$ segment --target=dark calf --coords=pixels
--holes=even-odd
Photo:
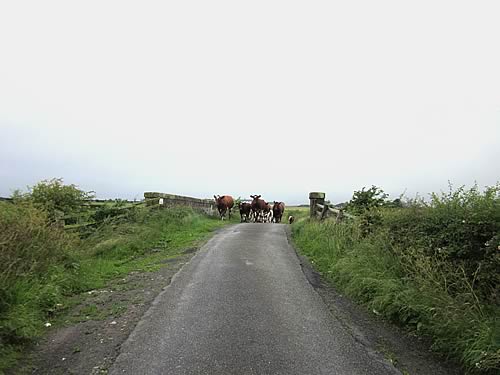
[[[275,223],[280,223],[285,210],[285,204],[282,202],[278,202],[274,201],[274,204],[272,209],[273,213],[273,219]]]
[[[250,203],[242,202],[243,203],[239,203],[239,207],[241,222],[245,221],[246,223],[250,219],[251,211],[252,213],[252,208]]]

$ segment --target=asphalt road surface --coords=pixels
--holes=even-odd
[[[120,354],[110,371],[111,374],[344,374],[400,374],[397,370],[376,353],[355,340],[329,311],[319,296],[308,282],[293,248],[288,244],[285,224],[257,224],[228,226],[215,235],[179,273],[158,297],[122,347]]]

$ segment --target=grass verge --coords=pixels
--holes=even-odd
[[[328,219],[322,222],[301,220],[292,226],[293,240],[300,252],[307,256],[324,277],[345,293],[366,306],[376,314],[403,325],[417,333],[431,337],[433,341],[433,349],[460,361],[468,373],[497,374],[500,369],[500,327],[499,322],[500,310],[498,305],[488,304],[478,299],[473,287],[459,269],[436,257],[427,256],[416,249],[399,249],[387,231],[382,228],[369,235],[364,234],[356,222],[336,224]]]
[[[197,247],[216,229],[228,223],[204,215],[187,208],[176,208],[152,211],[144,209],[133,210],[126,217],[106,222],[82,240],[76,233],[68,233],[57,227],[49,224],[45,213],[29,205],[16,205],[0,202],[0,262],[3,266],[0,270],[0,373],[15,364],[23,348],[43,333],[47,323],[55,321],[69,306],[70,297],[86,291],[102,288],[108,283],[133,271],[152,271],[162,266],[164,260],[181,254],[188,248]]]

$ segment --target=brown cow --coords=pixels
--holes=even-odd
[[[218,209],[221,220],[223,220],[227,210],[229,213],[228,215],[230,220],[231,216],[231,211],[233,207],[234,203],[234,201],[232,197],[228,195],[220,196],[213,195],[216,203],[217,210]]]
[[[274,201],[274,204],[272,209],[273,213],[273,221],[276,223],[280,223],[285,210],[285,204],[282,202],[280,202]]]
[[[250,197],[254,199],[251,203],[251,207],[254,214],[254,221],[256,222],[263,219],[262,218],[263,212],[266,207],[267,203],[264,200],[260,199],[261,195],[251,195]]]
[[[242,202],[240,202],[239,205],[240,216],[241,220],[240,222],[244,222],[242,221],[248,222],[248,221],[250,218],[252,210],[251,205],[250,203]]]

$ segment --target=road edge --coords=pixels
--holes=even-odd
[[[429,340],[410,334],[392,323],[381,318],[339,291],[317,271],[306,256],[302,255],[293,242],[291,226],[287,225],[286,232],[288,243],[295,253],[298,259],[304,275],[315,291],[321,298],[327,307],[333,319],[338,320],[354,339],[365,347],[368,352],[391,363],[398,372],[404,375],[416,374],[427,375],[463,375],[463,370],[455,363],[450,362],[431,350]]]

